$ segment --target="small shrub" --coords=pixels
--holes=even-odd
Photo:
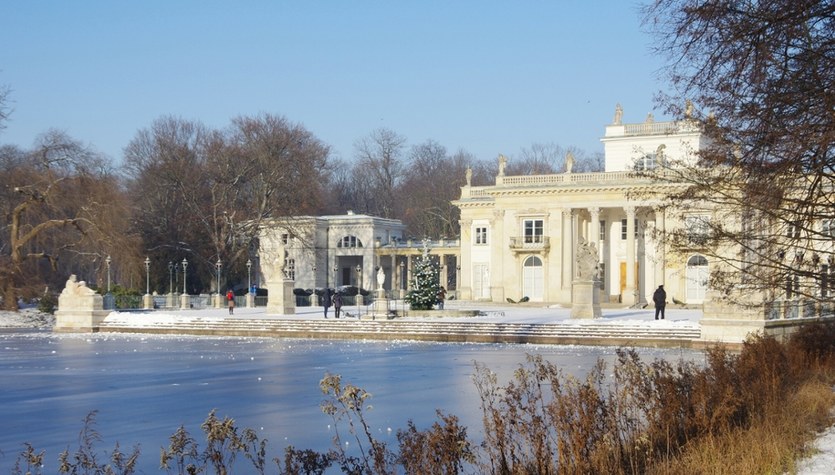
[[[38,303],[37,307],[39,311],[43,313],[54,314],[58,301],[57,297],[54,294],[47,292],[41,298]]]

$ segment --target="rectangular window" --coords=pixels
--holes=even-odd
[[[824,237],[835,238],[835,220],[831,219],[825,219],[821,221],[822,225],[822,233]]]
[[[622,219],[621,222],[621,239],[626,241],[627,237],[627,219]],[[634,235],[637,239],[639,229],[638,225],[638,221],[639,220],[635,219],[634,226]]]
[[[602,219],[599,223],[599,238],[600,242],[605,241],[606,235],[606,222]]]
[[[605,263],[602,262],[598,264],[599,269],[599,273],[598,278],[599,278],[600,286],[601,291],[605,291],[606,273],[606,268]]]
[[[544,220],[539,219],[524,220],[524,243],[543,243]]]
[[[287,245],[289,242],[289,234],[285,234],[287,233],[281,235],[281,240],[282,244]]]
[[[286,258],[286,266],[285,264],[287,278],[291,280],[295,280],[296,276],[295,263],[295,259],[288,258],[287,260]]]
[[[480,245],[487,245],[487,227],[475,227],[475,244]]]
[[[689,241],[694,244],[702,245],[706,243],[710,235],[710,220],[708,216],[695,215],[685,217],[685,227]]]
[[[800,238],[801,226],[799,222],[788,222],[787,225],[787,231],[786,236],[790,238],[794,237],[795,238]]]

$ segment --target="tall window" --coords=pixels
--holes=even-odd
[[[487,239],[487,227],[475,227],[475,244],[480,245],[488,244]]]
[[[826,237],[835,238],[835,220],[831,219],[825,219],[821,221],[822,225],[822,234]]]
[[[295,260],[296,259],[288,258],[285,265],[286,273],[286,277],[291,280],[295,280],[296,277]]]
[[[601,242],[606,240],[606,221],[602,220],[599,223],[599,239]]]
[[[544,234],[544,221],[540,219],[532,219],[528,220],[525,220],[523,224],[524,230],[524,239],[525,243],[542,243]]]
[[[626,241],[627,237],[627,226],[628,222],[627,219],[622,219],[621,222],[621,239]],[[638,225],[638,221],[639,220],[635,219],[634,224],[634,237],[638,238],[638,232],[639,228]]]
[[[348,235],[343,237],[337,244],[337,248],[359,248],[363,247],[362,243],[357,237],[352,235]]]

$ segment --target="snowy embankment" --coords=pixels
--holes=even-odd
[[[472,318],[472,321],[490,322],[495,321],[525,323],[559,323],[570,325],[587,323],[570,320],[569,309],[551,307],[547,308],[502,306],[494,308],[481,308],[485,311],[483,316]],[[681,309],[668,309],[666,321],[655,321],[652,309],[605,309],[603,318],[596,322],[613,325],[636,324],[651,326],[697,326],[701,312]],[[114,312],[106,319],[125,323],[129,322],[140,325],[178,321],[222,320],[229,317],[227,309],[178,310],[140,312]],[[832,474],[835,466],[835,425],[819,435],[814,444],[816,454],[800,463],[798,473],[802,475]],[[42,313],[35,308],[25,308],[18,312],[0,312],[0,328],[25,328],[50,329],[54,325],[55,319],[53,315]],[[323,309],[319,307],[297,308],[297,314],[290,316],[265,315],[263,308],[253,309],[240,308],[236,309],[234,318],[271,318],[316,319],[323,318]]]
[[[18,312],[10,312],[6,311],[0,312],[0,328],[27,328],[50,329],[54,326],[55,320],[54,315],[38,311],[36,307],[22,309]]]

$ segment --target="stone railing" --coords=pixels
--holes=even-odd
[[[516,236],[514,237],[510,237],[510,242],[509,246],[511,250],[518,251],[533,251],[538,250],[547,251],[550,247],[550,236]]]
[[[619,172],[576,173],[567,174],[569,173],[545,175],[531,175],[505,176],[503,180],[503,185],[528,186],[541,186],[578,183],[609,182],[622,182],[626,180],[638,178],[634,171],[621,171]]]

